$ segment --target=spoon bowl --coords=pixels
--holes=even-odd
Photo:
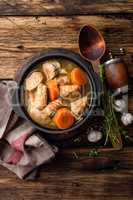
[[[89,25],[85,25],[81,30],[79,36],[79,46],[81,54],[92,63],[93,66],[95,71],[97,71],[96,66],[98,67],[98,62],[100,65],[100,58],[104,55],[106,46],[105,43],[105,42],[100,32],[91,26]]]

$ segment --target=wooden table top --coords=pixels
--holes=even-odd
[[[61,47],[74,50],[73,51],[79,52],[77,41],[80,28],[85,24],[89,24],[97,27],[102,32],[107,44],[107,48],[112,50],[117,53],[121,47],[125,48],[127,53],[125,59],[127,65],[129,77],[129,85],[130,89],[129,96],[129,111],[133,111],[132,79],[133,77],[133,6],[133,0],[116,0],[118,1],[110,0],[97,0],[93,1],[81,0],[21,0],[0,0],[0,79],[12,79],[18,67],[22,65],[25,60],[32,55],[44,49],[56,47]],[[89,159],[85,155],[84,153],[89,151],[88,147],[80,146],[61,150],[60,153],[52,163],[46,166],[42,166],[40,169],[39,178],[34,181],[29,181],[19,180],[14,174],[3,167],[0,166],[0,200],[40,200],[44,199],[51,200],[70,200],[74,199],[81,200],[133,200],[133,145],[128,143],[123,150],[114,152],[109,150],[102,150],[101,157],[111,157],[120,164],[110,169],[102,170],[83,169],[84,160]],[[81,155],[78,159],[75,159],[74,152]],[[132,135],[133,130],[131,126],[129,129],[129,134]]]

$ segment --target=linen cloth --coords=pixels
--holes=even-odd
[[[24,178],[28,178],[32,179],[35,177],[37,170],[34,170],[39,166],[42,164],[50,162],[55,156],[58,150],[58,148],[52,145],[48,144],[48,143],[45,139],[41,137],[37,130],[30,125],[27,121],[22,119],[15,114],[12,109],[12,105],[11,101],[12,97],[12,92],[17,85],[15,81],[1,81],[0,84],[0,164],[7,168],[16,174],[19,178],[23,179]]]

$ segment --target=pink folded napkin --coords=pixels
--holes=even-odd
[[[58,150],[57,147],[49,145],[46,140],[39,135],[37,130],[30,125],[29,123],[24,120],[20,119],[13,111],[12,109],[11,98],[11,93],[12,89],[16,87],[16,82],[14,81],[4,81],[0,82],[0,164],[4,166],[15,173],[21,179],[30,177],[32,180],[35,176],[37,167],[41,165],[42,164],[46,163],[53,159]]]

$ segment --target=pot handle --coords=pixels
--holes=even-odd
[[[18,103],[17,98],[17,94],[16,96],[18,88],[15,88],[13,93],[12,96],[12,107],[14,112],[19,116],[23,118],[24,118],[23,115],[22,110],[21,112],[20,105]]]

